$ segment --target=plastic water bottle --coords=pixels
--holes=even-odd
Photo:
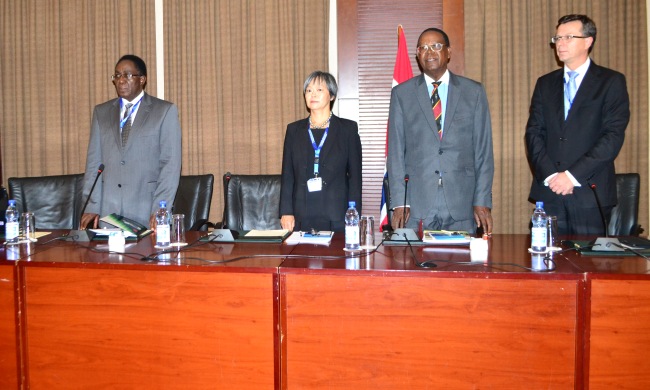
[[[355,207],[356,203],[353,201],[349,201],[349,207],[346,213],[345,218],[345,249],[352,250],[358,250],[360,245],[359,218],[359,214]]]
[[[169,214],[167,210],[167,206],[166,201],[160,201],[160,207],[156,214],[156,247],[166,247],[170,246],[170,221]]]
[[[548,219],[543,207],[543,202],[536,202],[536,207],[534,211],[531,219],[532,223],[531,236],[531,249],[536,252],[545,252],[547,248],[547,229]]]
[[[16,208],[16,204],[15,200],[9,200],[8,205],[5,216],[6,220],[5,229],[5,234],[6,242],[18,242],[19,230],[19,216],[18,212]]]

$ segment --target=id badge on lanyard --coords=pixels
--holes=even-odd
[[[124,115],[124,116],[120,121],[120,130],[122,130],[124,126],[131,116],[135,111],[141,102],[143,98],[142,96],[138,102],[131,107],[128,113],[128,115]],[[121,99],[120,102],[120,112],[122,112],[123,103],[123,99]]]
[[[324,133],[319,145],[317,147],[311,128],[309,128],[309,133],[312,145],[314,149],[314,177],[308,180],[307,183],[308,191],[311,192],[321,191],[323,182],[322,183],[322,178],[318,176],[319,172],[319,167],[320,153],[328,134],[329,127],[327,127]]]

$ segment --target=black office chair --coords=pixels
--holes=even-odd
[[[181,176],[178,188],[172,209],[174,214],[185,214],[185,226],[186,230],[207,230],[212,196],[213,192],[214,178],[214,174],[205,174],[201,175],[189,175]]]
[[[224,179],[224,218],[220,227],[235,230],[250,230],[254,229],[265,230],[281,229],[279,214],[280,193],[281,185],[281,175],[235,175],[225,174]]]
[[[56,229],[75,229],[81,217],[83,181],[83,174],[64,175],[33,177],[13,177],[8,179],[10,198],[15,200],[19,212],[33,212],[35,216],[35,225],[37,229],[51,230]]]
[[[640,187],[640,175],[637,173],[624,173],[622,174],[616,174],[616,180],[618,203],[612,211],[608,228],[608,234],[614,236],[638,236],[643,230],[638,223],[639,197]]]

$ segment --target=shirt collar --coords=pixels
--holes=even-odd
[[[133,104],[137,103],[144,95],[144,89],[140,94],[135,97],[132,101],[127,101],[126,99],[122,98],[121,97],[122,102],[122,106],[127,106],[125,105],[129,103]]]
[[[587,57],[587,59],[584,63],[574,70],[573,71],[577,72],[578,76],[576,77],[582,78],[586,73],[590,65],[591,61],[589,57]],[[570,69],[565,65],[564,67],[564,71],[565,79],[568,81],[569,77],[567,73],[572,70]]]
[[[449,84],[450,72],[449,74],[448,68],[439,80],[436,81],[440,81],[442,85],[443,84]],[[425,74],[424,73],[425,80],[429,86],[436,80],[433,80],[432,78]]]

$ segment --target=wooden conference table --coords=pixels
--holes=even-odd
[[[155,252],[152,236],[127,246],[125,254],[107,253],[105,243],[77,243],[54,240],[65,232],[54,232],[33,244],[0,251],[0,388],[58,388],[379,389],[497,388],[502,389],[576,389],[649,388],[650,363],[644,354],[650,344],[650,264],[641,257],[584,256],[572,251],[554,255],[550,272],[527,252],[529,238],[525,235],[496,235],[490,240],[487,261],[472,261],[468,248],[383,246],[370,255],[354,256],[344,253],[341,234],[328,246],[307,244],[207,243],[169,255],[165,261],[142,261],[143,257]],[[419,268],[415,262],[432,261],[436,268]],[[198,239],[198,233],[189,232],[188,241]]]

